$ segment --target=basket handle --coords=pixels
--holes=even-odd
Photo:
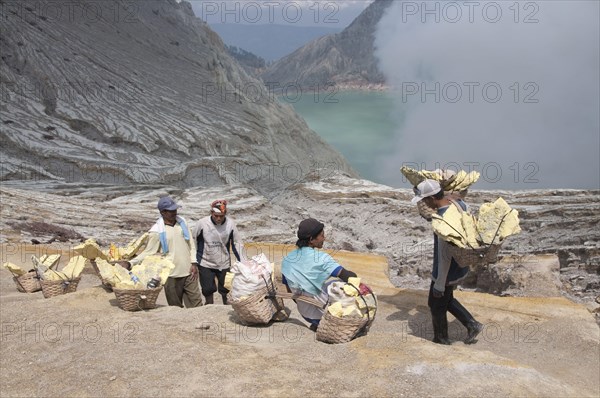
[[[490,244],[491,247],[492,243],[493,245],[495,240],[498,235],[500,229],[506,217],[516,209],[512,209],[506,213],[502,218],[495,233],[493,238]]]
[[[27,291],[26,290],[19,280],[19,276],[16,276],[13,272],[13,271],[9,269],[9,270],[13,276],[13,277],[16,282],[21,288],[23,291]],[[37,278],[37,274],[36,272],[36,276]]]
[[[357,291],[359,296],[363,301],[365,305],[367,316],[367,322],[360,328],[356,332],[352,338],[353,339],[361,335],[368,330],[372,321],[370,315],[370,311],[363,294],[362,295],[359,288],[352,284],[347,282],[347,285],[352,286]],[[377,307],[378,305],[376,296],[370,288],[365,284],[363,284],[369,292],[373,297],[375,302],[375,308],[374,317],[377,312]]]
[[[301,301],[315,306],[322,309],[326,308],[327,304],[328,303],[324,304],[321,302],[306,296],[301,295],[287,292],[281,292],[278,290],[275,296],[284,299],[290,299],[296,301]]]
[[[287,292],[282,288],[285,285],[280,285],[279,287],[275,287],[274,296],[279,298],[286,299],[290,299],[296,301],[301,301],[315,306],[323,310],[327,305],[327,303],[323,304],[322,302],[317,300],[310,297],[295,293]]]
[[[71,282],[69,280],[65,280],[61,278],[62,282],[61,284],[63,291],[67,289],[69,286]]]
[[[277,297],[277,290],[271,278],[270,277],[268,282],[265,278],[264,275],[261,275],[267,289],[267,294],[265,297],[271,300],[278,312],[279,311],[283,310],[286,308],[284,306],[280,306],[278,300],[276,299]]]
[[[145,294],[141,294],[139,297],[137,305],[140,310],[144,311],[146,309],[142,307],[142,302],[146,301],[147,300],[147,296]]]
[[[356,290],[357,290],[359,296],[365,304],[365,308],[367,308],[367,316],[368,324],[371,320],[367,304],[363,294],[361,294],[360,289],[354,285],[350,283],[347,282],[347,285],[351,286]],[[377,309],[378,304],[376,296],[370,288],[365,284],[363,284],[369,292],[373,297],[375,302],[375,310],[374,315],[376,315]]]

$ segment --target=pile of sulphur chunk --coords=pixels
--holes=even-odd
[[[59,262],[61,255],[57,254],[47,255],[45,254],[38,258],[32,255],[32,261],[34,266],[39,263],[43,264],[46,268],[55,268]],[[31,269],[28,271],[23,270],[20,266],[9,262],[6,262],[2,265],[8,270],[15,276],[20,276],[24,275],[29,272],[35,272],[35,269]]]
[[[434,232],[444,240],[462,248],[469,248],[474,249],[492,244],[501,244],[506,237],[517,234],[521,231],[519,224],[518,211],[510,207],[503,198],[498,198],[495,202],[483,204],[480,208],[477,217],[467,212],[462,211],[455,205],[450,205],[442,216],[434,214],[432,218],[432,225]]]
[[[437,169],[432,171],[426,170],[421,170],[419,171],[403,165],[401,172],[414,187],[426,179],[431,179],[439,182],[444,191],[449,192],[464,192],[480,178],[480,173],[476,171],[467,172],[463,170],[458,171]]]
[[[101,277],[104,282],[117,289],[146,289],[148,282],[152,279],[158,280],[160,284],[164,284],[175,265],[171,261],[159,254],[148,256],[144,258],[142,262],[133,266],[129,271],[117,263],[119,261],[128,261],[132,259],[146,246],[148,239],[148,234],[146,233],[141,236],[132,240],[126,247],[119,247],[112,243],[108,250],[102,250],[94,239],[88,239],[81,245],[77,246],[74,250],[86,258],[94,261],[97,267]]]
[[[376,299],[374,295],[366,285],[361,283],[360,278],[356,278],[350,277],[347,283],[340,281],[333,282],[328,285],[327,290],[329,297],[329,304],[327,311],[332,315],[341,318],[345,317],[356,318],[368,318],[373,319],[375,315],[377,307]]]
[[[31,257],[33,265],[33,271],[35,271],[41,280],[71,280],[80,276],[86,264],[86,259],[81,256],[75,256],[70,258],[68,263],[61,271],[55,270],[60,260],[61,256],[60,254],[53,254],[51,255],[44,255],[39,258],[35,256]],[[8,269],[13,275],[18,276],[28,273],[17,265],[10,263],[4,263],[4,267]]]
[[[94,239],[88,239],[82,244],[74,248],[74,251],[86,258],[91,260],[100,259],[113,262],[123,260],[128,260],[134,257],[139,251],[145,247],[148,239],[148,233],[145,233],[141,236],[134,239],[125,247],[118,247],[112,242],[108,250],[102,250]]]
[[[159,281],[160,285],[164,284],[175,266],[171,261],[161,255],[157,254],[145,257],[142,262],[133,266],[130,271],[119,265],[114,265],[103,259],[96,259],[96,263],[102,278],[106,282],[116,289],[146,289],[149,281],[152,279]]]

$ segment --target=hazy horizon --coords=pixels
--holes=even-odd
[[[552,2],[504,3],[483,3],[471,10],[460,4],[398,2],[393,4],[378,26],[376,55],[389,84],[394,88],[395,115],[403,116],[397,122],[396,141],[388,143],[395,147],[395,155],[386,159],[384,164],[395,166],[398,159],[430,169],[446,165],[483,168],[487,164],[486,177],[489,181],[509,176],[518,188],[583,188],[598,189],[600,185],[600,121],[599,2]]]
[[[397,188],[411,188],[410,184],[400,172],[401,166],[407,166],[417,169],[427,169],[446,168],[454,170],[478,171],[482,175],[472,189],[495,190],[566,189],[600,189],[599,187],[579,185],[573,180],[569,185],[560,185],[542,171],[537,163],[518,163],[507,157],[497,155],[482,159],[458,159],[446,161],[415,161],[401,156],[395,143],[402,141],[401,131],[398,127],[402,122],[402,114],[398,114],[397,104],[392,91],[342,91],[320,95],[316,101],[314,95],[305,95],[288,101],[305,120],[310,128],[341,153],[362,178],[378,183]]]

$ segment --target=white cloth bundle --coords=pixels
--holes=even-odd
[[[271,263],[264,253],[262,253],[253,257],[249,260],[238,261],[233,264],[230,271],[233,275],[231,294],[232,298],[236,300],[249,296],[255,293],[266,286],[265,282],[269,283],[273,271],[273,267]]]

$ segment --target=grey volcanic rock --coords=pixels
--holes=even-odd
[[[347,86],[381,85],[385,83],[385,78],[378,68],[376,59],[374,55],[374,37],[376,26],[387,8],[392,4],[392,0],[377,0],[368,7],[345,29],[339,33],[318,38],[278,61],[268,68],[261,76],[267,85],[284,87],[289,84],[295,84],[301,87],[306,87],[322,89],[333,84]]]
[[[331,249],[380,254],[388,259],[390,280],[397,286],[428,288],[432,262],[433,234],[430,223],[420,217],[416,208],[410,201],[414,194],[411,189],[400,189],[351,178],[332,172],[280,189],[277,196],[267,197],[248,186],[234,185],[205,188],[198,187],[183,189],[166,185],[141,185],[134,188],[104,185],[63,184],[55,182],[4,182],[0,190],[3,205],[0,214],[0,243],[19,244],[36,240],[46,243],[53,236],[39,236],[22,224],[45,222],[74,231],[87,238],[93,237],[105,244],[113,242],[125,243],[149,229],[157,216],[156,199],[167,192],[183,204],[181,215],[195,221],[206,214],[212,199],[221,198],[229,200],[231,212],[245,241],[294,244],[298,222],[307,217],[317,218],[326,225],[326,248]],[[568,190],[490,191],[470,190],[466,200],[475,212],[478,206],[502,197],[519,212],[522,232],[507,239],[502,246],[497,264],[482,268],[471,274],[466,287],[496,294],[523,295],[556,295],[558,291],[577,302],[593,302],[600,293],[600,231],[597,217],[600,200],[599,191]]]
[[[226,52],[220,38],[202,21],[195,17],[189,2],[130,0],[115,2],[76,3],[27,1],[2,3],[0,18],[2,23],[0,71],[2,75],[1,131],[2,179],[58,179],[69,182],[124,184],[137,183],[166,183],[180,187],[246,183],[267,192],[282,184],[296,182],[325,164],[335,164],[337,169],[354,174],[344,159],[316,135],[289,106],[277,103],[261,82],[249,76]]]

